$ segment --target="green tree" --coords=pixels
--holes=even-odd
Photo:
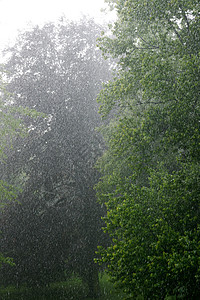
[[[142,293],[145,299],[161,299],[168,295],[181,295],[187,299],[198,299],[200,294],[199,285],[199,181],[200,167],[199,162],[200,126],[199,95],[200,85],[199,54],[200,36],[199,1],[137,1],[112,1],[118,13],[118,19],[112,29],[113,37],[103,36],[98,40],[105,57],[111,56],[117,60],[116,76],[114,80],[109,82],[99,94],[100,112],[105,119],[110,116],[111,120],[102,129],[108,149],[98,163],[102,178],[97,187],[98,198],[107,205],[106,230],[113,239],[113,244],[107,248],[100,248],[101,257],[98,261],[107,263],[108,270],[114,281],[120,285],[133,298]]]
[[[95,192],[93,188],[99,176],[97,171],[92,166],[104,147],[100,135],[95,131],[95,127],[100,123],[96,96],[101,87],[102,81],[109,77],[109,70],[108,65],[102,58],[100,52],[96,46],[96,39],[102,28],[93,21],[86,19],[76,23],[64,20],[54,24],[47,24],[41,28],[37,26],[31,30],[22,34],[13,48],[9,50],[9,59],[6,65],[8,72],[9,90],[13,95],[14,104],[20,104],[46,113],[46,119],[34,122],[28,118],[25,120],[30,132],[28,138],[23,141],[17,140],[14,149],[10,154],[6,173],[10,181],[22,178],[23,192],[19,198],[21,204],[12,208],[4,214],[5,220],[2,230],[4,234],[4,242],[1,246],[15,258],[16,268],[5,267],[2,273],[2,282],[9,283],[45,284],[64,277],[66,273],[78,272],[89,286],[90,292],[93,296],[98,295],[98,269],[93,260],[97,246],[101,241],[101,215],[105,212],[96,201]],[[14,177],[12,172],[14,164]]]
[[[1,64],[0,83],[0,162],[5,164],[5,163],[9,149],[13,147],[14,139],[17,137],[24,137],[27,133],[27,129],[24,123],[24,117],[28,115],[28,114],[33,117],[35,115],[36,117],[37,113],[33,110],[28,110],[21,107],[15,108],[12,104],[11,97],[6,88],[5,80],[4,79],[6,74],[5,67]],[[19,188],[17,186],[10,184],[6,181],[2,179],[0,182],[0,209],[1,217],[6,205],[11,204],[15,201],[19,192]],[[6,257],[0,252],[0,268],[4,264],[8,264],[13,266],[13,259]]]

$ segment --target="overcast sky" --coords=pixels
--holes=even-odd
[[[113,18],[113,14],[108,13],[107,15],[99,10],[107,7],[103,0],[0,0],[0,49],[4,48],[8,42],[12,42],[17,34],[18,30],[22,30],[26,28],[32,24],[42,24],[49,21],[55,21],[63,15],[70,19],[77,19],[81,17],[81,15],[88,15],[94,17],[97,22],[102,22]]]

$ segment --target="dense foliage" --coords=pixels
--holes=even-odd
[[[6,85],[3,78],[5,77],[5,70],[3,65],[1,65],[0,76],[0,162],[5,162],[7,158],[7,152],[13,145],[13,140],[17,137],[24,137],[27,133],[27,129],[23,121],[24,117],[28,115],[31,117],[37,116],[38,115],[35,110],[27,110],[22,107],[18,106],[17,108],[13,107],[12,103],[11,98],[6,88]],[[4,210],[5,206],[11,203],[16,200],[19,189],[16,185],[10,184],[1,178],[0,183],[0,211]],[[0,252],[0,268],[4,264],[8,264],[13,266],[13,262],[12,258],[6,257]]]
[[[200,234],[200,160],[200,109],[199,102],[200,80],[200,9],[199,1],[164,1],[122,0],[118,1],[108,1],[117,9],[118,17],[112,29],[113,37],[103,35],[99,40],[99,46],[105,57],[111,56],[117,60],[116,77],[106,85],[97,98],[101,104],[100,111],[104,119],[108,118],[109,123],[101,129],[107,144],[107,150],[97,164],[102,173],[102,177],[97,186],[98,199],[107,206],[107,214],[105,231],[109,233],[113,240],[112,245],[106,248],[99,247],[99,262],[107,264],[108,271],[116,283],[125,289],[128,295],[133,298],[140,294],[146,299],[163,299],[167,295],[175,295],[190,299],[200,299],[200,246],[199,242]]]
[[[27,117],[25,121],[29,130],[29,136],[23,141],[19,139],[15,140],[14,151],[9,152],[9,158],[6,167],[1,166],[2,172],[9,182],[16,182],[23,190],[18,199],[20,203],[6,209],[3,215],[2,233],[3,237],[1,248],[14,258],[16,268],[4,267],[1,280],[4,284],[12,283],[19,284],[26,283],[30,285],[43,284],[64,278],[73,272],[79,273],[89,286],[91,294],[97,292],[98,278],[97,267],[93,261],[94,253],[101,238],[101,216],[103,212],[101,206],[97,204],[93,187],[99,177],[98,173],[93,167],[95,160],[102,151],[103,145],[101,138],[94,128],[99,124],[98,109],[95,99],[103,81],[109,76],[108,64],[104,62],[96,45],[96,39],[102,29],[91,20],[83,20],[77,23],[68,22],[63,19],[57,24],[47,24],[42,28],[36,27],[29,31],[22,33],[14,47],[7,50],[8,60],[6,65],[8,86],[14,105],[22,105],[46,113],[42,121],[34,121]]]

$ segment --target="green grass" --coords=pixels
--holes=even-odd
[[[0,299],[5,300],[60,300],[64,299],[75,300],[82,300],[86,298],[87,292],[87,287],[83,284],[81,279],[73,276],[73,277],[66,281],[62,282],[58,282],[50,284],[50,286],[44,287],[31,288],[24,286],[18,287],[11,286],[4,288],[0,288]]]
[[[76,276],[72,276],[71,278],[66,281],[60,282],[56,282],[51,284],[47,287],[33,288],[29,288],[25,286],[22,286],[18,288],[14,286],[4,287],[6,288],[0,287],[0,299],[3,300],[95,300],[87,297],[88,291],[88,287],[84,284],[80,278]],[[96,300],[122,300],[126,298],[122,291],[115,289],[114,285],[110,282],[109,277],[105,272],[99,277],[100,281],[100,289],[101,293],[100,297]],[[166,300],[175,300],[177,297],[166,297]],[[138,296],[137,300],[144,300],[142,296]]]
[[[95,300],[87,297],[88,289],[86,285],[82,281],[79,277],[73,276],[66,281],[62,282],[56,282],[51,284],[47,287],[33,288],[29,288],[25,286],[22,286],[18,288],[13,286],[5,287],[6,288],[0,287],[0,299],[3,300],[84,300]],[[108,275],[104,274],[100,276],[100,283],[101,295],[97,300],[123,300],[123,293],[115,289],[113,285],[109,280]]]

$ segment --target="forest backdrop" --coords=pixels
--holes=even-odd
[[[131,300],[141,295],[146,299],[163,299],[171,294],[186,299],[200,299],[200,225],[199,221],[200,179],[200,109],[199,104],[200,84],[200,5],[198,0],[154,0],[150,1],[138,0],[106,0],[117,12],[117,21],[107,31],[90,20],[73,23],[63,21],[57,24],[47,23],[43,28],[37,27],[20,35],[15,46],[6,50],[8,57],[3,76],[7,84],[5,93],[2,88],[1,157],[1,199],[5,202],[14,197],[18,202],[8,204],[2,209],[1,236],[2,267],[0,281],[4,284],[20,284],[39,285],[60,280],[76,271],[88,283],[90,296],[97,297],[99,293],[98,278],[98,264],[94,264],[94,259],[106,269],[115,284],[122,289]],[[98,49],[94,46],[98,37]],[[101,231],[102,225],[106,234]]]

